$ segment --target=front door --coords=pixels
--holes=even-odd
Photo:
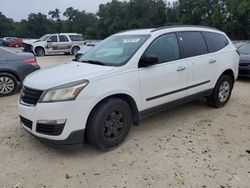
[[[182,60],[179,46],[176,34],[172,33],[170,34],[166,34],[157,38],[158,39],[154,40],[144,54],[145,55],[154,55],[158,57],[158,64],[142,68],[139,68],[140,79],[141,85],[141,98],[142,110],[148,109],[182,98],[186,97],[187,78],[188,74],[188,68],[186,65],[185,60]]]
[[[49,53],[57,53],[61,51],[58,49],[58,42],[59,44],[58,40],[58,36],[56,35],[51,35],[49,39],[47,41],[46,51]]]

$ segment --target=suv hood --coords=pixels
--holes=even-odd
[[[30,39],[28,40],[23,40],[23,43],[27,44],[31,44],[37,41],[37,39]]]
[[[115,69],[115,67],[96,65],[78,62],[70,62],[64,64],[46,69],[40,70],[33,73],[26,77],[23,84],[24,86],[40,90],[44,90],[64,84],[85,79],[92,80],[90,79],[96,78],[109,74],[111,70]]]

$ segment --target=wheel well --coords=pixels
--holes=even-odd
[[[73,48],[76,47],[80,49],[80,46],[76,45],[74,45],[73,47],[72,45],[71,52]]]
[[[104,102],[105,101],[111,98],[117,98],[121,99],[129,104],[132,114],[132,119],[134,124],[137,125],[139,124],[139,113],[136,103],[132,97],[126,94],[114,94],[116,95],[112,95],[107,97],[103,99],[98,103],[95,106],[91,111],[89,116],[88,119],[89,121],[89,117],[94,113],[98,106]]]
[[[233,71],[230,69],[228,69],[221,74],[223,75],[227,75],[231,77],[233,82],[235,82],[235,77]]]
[[[45,52],[45,48],[41,46],[37,46],[36,48],[35,46],[34,53],[37,53],[35,52],[37,48],[42,48]]]
[[[12,75],[16,78],[18,82],[20,82],[20,78],[17,76],[18,75],[10,71],[0,71],[0,73],[7,73]]]

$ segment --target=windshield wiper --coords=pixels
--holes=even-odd
[[[82,60],[84,61],[80,61],[82,62],[91,64],[102,65],[106,66],[106,64],[100,61],[94,60]]]

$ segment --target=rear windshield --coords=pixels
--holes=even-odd
[[[73,41],[84,41],[84,39],[83,35],[69,35],[70,39]]]
[[[14,52],[4,48],[0,47],[0,57],[7,57],[12,55],[15,54]]]

